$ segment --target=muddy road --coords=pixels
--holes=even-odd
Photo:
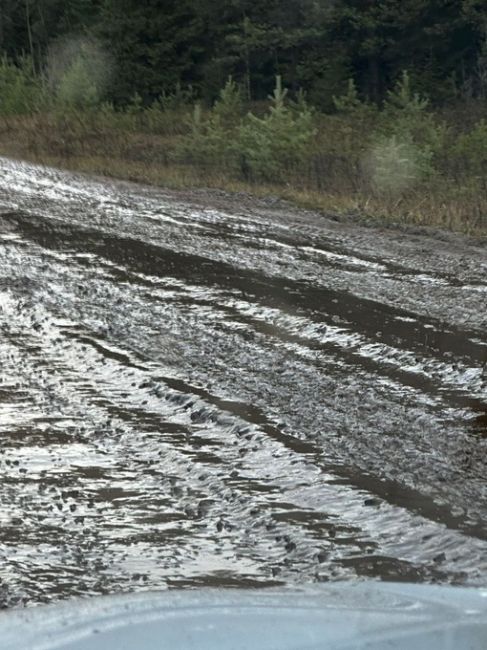
[[[169,193],[132,185],[99,181],[0,160],[0,605],[35,603],[82,595],[198,585],[261,586],[365,578],[487,585],[487,255],[486,248],[453,236],[429,237],[342,224],[281,205],[204,193]]]

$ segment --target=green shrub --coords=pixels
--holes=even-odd
[[[469,132],[460,134],[456,139],[451,148],[450,154],[453,159],[451,162],[456,162],[457,166],[461,168],[464,176],[469,176],[479,180],[485,179],[487,172],[487,122],[481,119]]]
[[[412,90],[409,74],[405,70],[392,90],[388,91],[385,103],[379,119],[378,130],[379,134],[386,137],[394,136],[397,140],[429,151],[433,153],[440,153],[444,147],[447,131],[445,125],[437,120],[434,114],[429,108],[429,100]],[[426,158],[430,155],[425,153]]]
[[[24,115],[30,114],[41,107],[43,99],[43,92],[42,85],[39,79],[34,76],[31,61],[27,58],[21,61],[20,65],[15,65],[11,63],[5,58],[0,60],[0,114],[4,116]]]
[[[445,125],[437,120],[435,116],[429,109],[429,100],[412,91],[409,74],[405,70],[392,90],[388,91],[383,110],[378,114],[377,125],[371,150],[364,162],[364,167],[376,193],[388,195],[400,195],[420,182],[433,177],[437,172],[445,153],[448,131]]]
[[[286,105],[285,101],[287,92],[283,87],[279,75],[276,79],[276,86],[273,94],[270,98],[271,104],[269,111],[262,117],[258,117],[249,112],[238,130],[237,148],[242,172],[248,177],[274,181],[284,181],[286,173],[303,163],[309,154],[310,143],[316,131],[313,122],[313,115],[303,99],[294,109]]]
[[[142,117],[140,121],[140,128],[147,132],[162,135],[180,135],[185,134],[188,130],[188,122],[190,119],[192,107],[195,102],[195,93],[192,87],[183,88],[178,84],[173,92],[168,92],[164,91],[150,106],[144,109]]]
[[[163,91],[158,99],[155,103],[161,111],[177,111],[182,109],[186,109],[195,103],[196,97],[195,91],[191,85],[189,85],[184,89],[178,82],[173,92]]]
[[[207,167],[221,166],[226,171],[236,171],[238,129],[240,121],[241,105],[240,90],[230,77],[211,111],[205,116],[200,104],[196,102],[192,116],[189,121],[189,134],[182,139],[176,153],[178,159]]]
[[[81,53],[74,60],[65,71],[60,80],[57,89],[57,100],[62,107],[81,109],[89,109],[94,107],[100,103],[100,93],[91,73],[89,63]]]
[[[242,118],[243,106],[240,90],[233,80],[229,79],[210,113],[204,116],[200,106],[196,105],[190,125],[190,134],[183,139],[178,149],[178,159],[203,166],[221,169],[223,172],[241,176],[248,180],[283,181],[287,173],[302,163],[309,154],[309,146],[315,131],[313,124],[313,116],[302,97],[293,105],[286,105],[286,90],[282,89],[281,79],[277,76],[276,85],[269,109],[261,118],[250,112]]]
[[[431,163],[432,153],[430,149],[416,145],[411,141],[399,140],[395,135],[379,139],[372,151],[369,159],[366,163],[369,167],[370,177],[374,191],[379,194],[392,196],[399,195],[430,175],[432,171]]]
[[[231,76],[219,94],[219,97],[214,106],[213,111],[213,118],[224,128],[231,129],[238,125],[243,115],[243,104],[241,91],[238,85],[233,80]]]

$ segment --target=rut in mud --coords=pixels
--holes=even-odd
[[[0,593],[1,604],[34,603],[72,596],[180,586],[263,586],[372,576],[383,579],[485,584],[487,580],[487,372],[487,255],[485,249],[451,237],[444,240],[361,228],[249,199],[208,199],[201,193],[184,196],[126,184],[103,182],[0,160]]]

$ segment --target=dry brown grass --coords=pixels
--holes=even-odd
[[[200,167],[175,163],[172,155],[178,140],[178,134],[155,135],[142,132],[102,127],[95,122],[87,123],[72,117],[63,121],[54,115],[0,120],[0,153],[7,156],[76,171],[95,174],[175,189],[200,188],[217,188],[232,192],[245,191],[260,197],[270,195],[285,199],[299,206],[339,215],[347,215],[388,225],[400,223],[449,229],[475,236],[487,236],[487,194],[477,189],[459,191],[446,181],[437,180],[400,197],[378,196],[354,180],[349,167],[347,174],[338,172],[319,183],[305,170],[292,174],[286,184],[249,183],[230,176],[224,170],[214,167]]]

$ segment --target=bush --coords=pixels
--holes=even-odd
[[[288,172],[304,161],[309,152],[309,145],[314,132],[313,117],[303,98],[293,106],[287,106],[285,100],[287,92],[282,87],[281,80],[278,76],[274,93],[270,98],[271,104],[268,112],[260,118],[251,112],[242,118],[243,107],[240,89],[230,78],[210,113],[204,118],[200,105],[197,105],[191,122],[191,132],[182,142],[178,152],[181,159],[197,164],[219,168],[223,171],[239,175],[247,180],[258,180],[283,181]]]
[[[61,79],[57,91],[57,98],[61,105],[72,108],[82,109],[93,108],[100,102],[100,95],[97,87],[90,74],[89,66],[82,55],[79,55],[67,69]]]
[[[427,147],[420,147],[411,142],[399,141],[395,135],[388,138],[379,139],[371,154],[369,161],[365,161],[365,166],[369,165],[369,173],[373,188],[376,193],[391,196],[399,195],[432,173],[431,163],[432,153]]]
[[[408,74],[405,70],[394,88],[388,92],[384,106],[378,117],[377,127],[371,152],[364,161],[364,167],[371,181],[374,192],[391,196],[402,194],[420,182],[435,175],[438,166],[445,152],[447,129],[443,124],[437,122],[433,113],[429,111],[429,100],[413,92]]]
[[[164,91],[150,106],[144,108],[140,105],[137,120],[137,127],[141,130],[150,134],[167,135],[171,136],[176,135],[182,135],[188,132],[188,122],[190,119],[192,107],[195,101],[195,94],[192,87],[183,88],[178,84],[173,92],[168,92]]]
[[[447,133],[445,125],[438,122],[434,115],[429,109],[429,99],[413,92],[408,72],[404,71],[392,90],[388,91],[383,110],[380,115],[378,131],[380,135],[387,137],[394,137],[401,142],[412,145],[417,148],[425,150],[424,159],[443,150]]]
[[[451,148],[450,155],[453,163],[462,170],[462,175],[470,177],[477,180],[484,180],[487,172],[487,121],[481,120],[468,132],[459,135]]]
[[[316,131],[313,124],[313,116],[303,99],[293,109],[286,105],[285,100],[287,91],[282,88],[281,78],[277,77],[275,90],[270,98],[271,105],[268,113],[261,118],[249,113],[239,128],[237,147],[242,173],[252,179],[258,178],[273,181],[283,181],[287,173],[303,163],[309,155],[309,146]]]
[[[242,105],[240,90],[230,77],[210,113],[205,116],[199,103],[195,104],[193,114],[189,122],[189,134],[183,138],[177,151],[177,157],[181,160],[207,167],[218,166],[225,167],[227,171],[236,171],[238,128],[240,124]]]
[[[34,75],[31,61],[27,58],[23,60],[19,66],[12,64],[6,58],[0,59],[0,114],[4,116],[10,116],[31,114],[41,106],[43,98],[43,92],[40,80]]]

